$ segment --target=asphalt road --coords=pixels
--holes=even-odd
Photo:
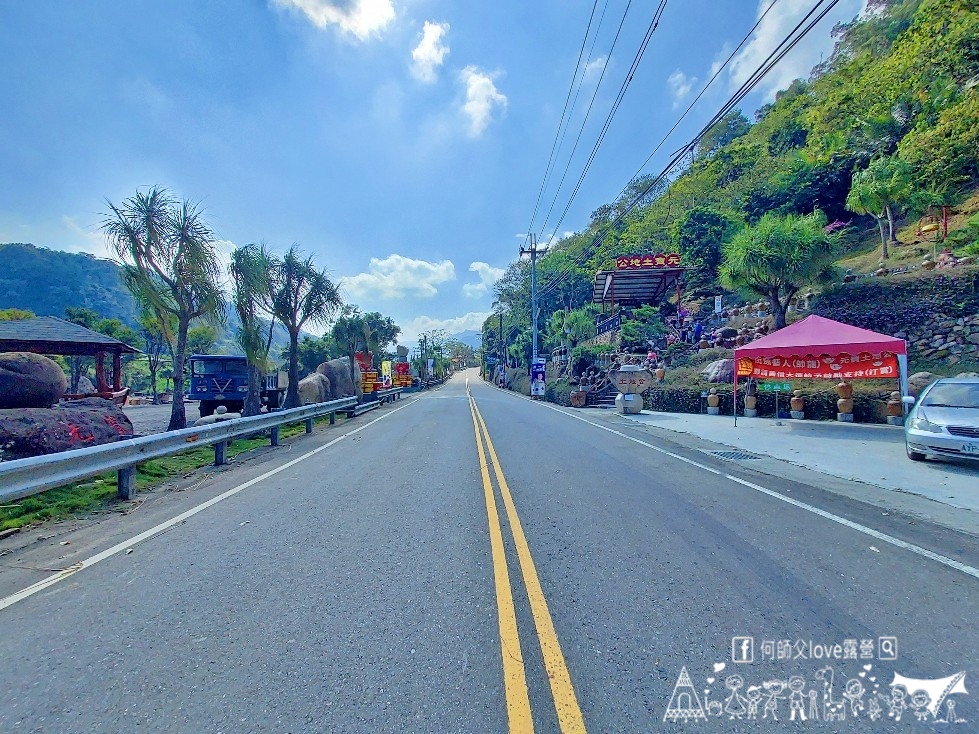
[[[926,681],[965,672],[964,693],[950,694],[938,714],[973,721],[946,730],[974,731],[979,714],[974,691],[979,670],[979,547],[974,536],[931,525],[794,480],[762,475],[668,442],[609,412],[559,410],[489,387],[469,372],[438,390],[382,408],[213,477],[207,506],[139,542],[126,541],[118,518],[109,538],[77,543],[85,566],[36,592],[1,599],[0,731],[7,732],[610,732],[791,730],[792,690],[779,690],[799,675],[801,712],[848,717],[808,727],[820,731],[933,730],[908,699],[899,724],[887,719],[894,675]],[[664,724],[665,715],[701,712],[707,720]],[[38,571],[36,577],[17,576],[20,589],[51,574]],[[871,721],[871,700],[884,711],[880,721]],[[928,682],[905,685],[942,694]],[[134,515],[130,536],[146,529]],[[684,668],[691,687],[676,686]],[[193,513],[192,497],[178,508]]]

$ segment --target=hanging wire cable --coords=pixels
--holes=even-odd
[[[574,72],[571,80],[559,123],[552,146],[538,195],[528,228],[528,232],[532,231],[533,226],[557,150],[559,145],[559,141],[562,137],[562,130],[567,115],[570,122],[569,106],[573,109],[571,100],[580,69],[583,80],[585,71],[582,67],[582,60],[598,4],[598,0],[594,1],[586,29],[579,52]],[[596,29],[595,36],[596,40],[601,23],[599,20],[599,25]],[[604,18],[604,8],[602,15]],[[607,9],[607,0],[605,5]]]
[[[633,59],[618,92],[615,100],[606,118],[598,138],[594,144],[573,192],[571,196],[572,201],[597,154],[611,125],[613,119],[632,81],[653,34],[657,28],[666,6],[668,0],[660,1],[647,28],[640,46]],[[587,121],[587,114],[579,132],[573,149],[549,208],[547,215],[541,228],[542,232],[546,231],[548,222],[556,204]],[[612,46],[614,47],[622,28],[621,23]],[[598,92],[597,86],[592,98],[592,105]],[[553,229],[557,232],[558,226]]]
[[[738,105],[777,64],[838,4],[839,0],[829,0],[828,4],[820,10],[824,0],[819,0],[816,4],[790,32],[708,122],[693,139],[676,152],[667,165],[647,186],[632,199],[626,207],[593,238],[590,247],[586,246],[577,260],[539,290],[539,297],[553,293],[570,274],[590,257],[599,254],[600,248],[611,231],[656,186],[666,179],[688,154],[692,154],[699,142],[713,126]],[[589,248],[594,248],[594,252],[589,253]]]

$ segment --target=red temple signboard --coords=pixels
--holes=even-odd
[[[832,355],[798,355],[748,358],[739,356],[736,365],[738,376],[760,379],[834,379],[893,378],[898,376],[898,366],[897,355],[891,352],[882,352],[876,353],[862,352],[855,355],[846,354]]]
[[[660,268],[679,267],[681,260],[681,256],[676,253],[659,253],[652,255],[627,255],[616,257],[616,270],[630,270]]]

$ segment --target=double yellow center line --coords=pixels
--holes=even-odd
[[[586,729],[530,550],[509,489],[488,431],[474,399],[470,393],[469,398],[487,510],[494,572],[509,728],[511,734],[533,733],[534,728],[509,573],[496,497],[488,469],[487,450],[489,455],[511,529],[524,585],[526,589],[560,728],[562,734],[583,734]]]

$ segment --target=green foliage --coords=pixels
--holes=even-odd
[[[320,364],[341,355],[341,349],[332,335],[324,335],[320,337],[313,337],[306,334],[299,343],[298,353],[301,371],[305,374],[312,374]],[[284,349],[280,355],[283,360],[288,360],[289,354],[288,349]]]
[[[25,319],[34,318],[35,314],[29,310],[14,308],[7,308],[5,309],[0,309],[0,321],[22,320]]]
[[[688,210],[676,221],[671,232],[672,238],[682,257],[684,265],[689,268],[685,281],[689,287],[708,286],[716,281],[718,269],[722,260],[721,245],[732,237],[743,224],[736,215],[714,209],[708,206],[699,206]]]
[[[867,169],[854,173],[850,191],[846,200],[846,205],[849,210],[859,214],[870,214],[876,217],[880,225],[882,252],[882,258],[888,258],[888,243],[896,241],[894,229],[894,210],[908,202],[911,194],[911,170],[907,162],[895,156],[873,158]],[[885,235],[884,226],[885,218],[888,223],[888,231]]]
[[[179,202],[164,189],[153,188],[146,192],[138,192],[119,206],[109,203],[111,214],[103,221],[102,229],[122,261],[124,281],[136,300],[151,310],[174,347],[174,396],[169,430],[185,428],[186,424],[183,395],[184,367],[188,332],[192,319],[220,321],[224,318],[225,298],[220,286],[221,276],[213,232],[205,222],[199,209],[186,200]],[[176,336],[167,332],[174,319],[177,326]]]
[[[825,217],[819,212],[804,217],[765,215],[756,225],[747,227],[737,234],[723,249],[725,261],[721,269],[722,280],[729,288],[746,287],[768,299],[773,311],[776,329],[785,327],[785,311],[791,298],[805,285],[830,282],[835,274],[834,265],[837,237],[824,231]]]

